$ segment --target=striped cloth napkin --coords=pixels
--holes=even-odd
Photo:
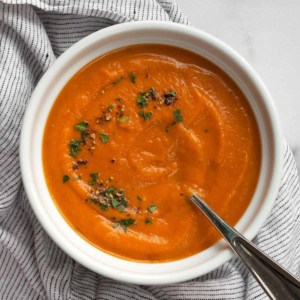
[[[175,2],[171,0],[103,0],[96,1],[64,0],[6,0],[0,3],[0,174],[0,299],[131,299],[266,299],[266,296],[239,259],[235,257],[211,273],[188,282],[164,286],[142,286],[126,284],[109,279],[94,273],[75,262],[57,247],[42,229],[31,209],[22,185],[18,155],[18,149],[20,130],[23,115],[34,88],[45,71],[52,65],[56,58],[74,43],[92,32],[117,23],[138,20],[161,20],[188,24],[188,20],[182,13]],[[299,180],[293,156],[288,146],[285,146],[285,159],[281,187],[272,213],[254,241],[260,248],[296,275],[300,276],[300,205]]]

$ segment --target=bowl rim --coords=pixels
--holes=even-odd
[[[27,196],[35,215],[44,229],[56,244],[66,253],[78,262],[83,265],[99,274],[118,280],[129,283],[156,285],[167,284],[185,281],[205,274],[213,270],[227,261],[232,257],[233,253],[227,246],[217,256],[203,271],[198,267],[187,269],[170,276],[169,273],[159,275],[157,274],[145,274],[142,276],[138,273],[119,270],[113,273],[111,269],[106,266],[99,267],[95,267],[91,261],[86,257],[81,256],[77,250],[70,247],[53,229],[51,223],[39,204],[39,198],[36,192],[37,188],[28,174],[31,167],[29,161],[30,153],[29,144],[31,129],[34,125],[34,121],[32,117],[39,103],[39,95],[41,91],[47,87],[47,78],[52,71],[61,69],[64,64],[65,58],[74,56],[77,52],[82,51],[95,41],[117,33],[119,34],[137,30],[165,30],[193,36],[198,39],[201,39],[222,51],[236,62],[250,78],[261,94],[268,111],[268,115],[270,119],[272,131],[274,138],[274,173],[271,180],[267,194],[266,199],[262,204],[255,220],[255,230],[249,230],[245,235],[248,239],[252,239],[257,234],[269,215],[274,204],[279,188],[283,165],[283,142],[279,119],[273,102],[271,96],[262,81],[254,70],[237,52],[227,45],[209,34],[197,29],[184,25],[169,22],[157,21],[138,21],[128,23],[118,24],[93,33],[76,43],[63,53],[49,69],[45,73],[36,87],[33,93],[24,116],[21,133],[20,144],[20,162],[22,178]]]

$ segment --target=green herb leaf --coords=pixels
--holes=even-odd
[[[94,181],[89,181],[88,184],[92,186],[95,185],[97,185],[97,181],[93,180]]]
[[[130,218],[126,219],[122,219],[120,222],[122,229],[123,227],[124,232],[126,232],[129,226],[133,225],[135,224],[135,220]]]
[[[138,106],[142,108],[149,105],[148,104],[146,97],[145,99],[145,95],[141,94],[139,94],[137,98],[137,102]]]
[[[74,127],[76,130],[83,131],[87,130],[89,125],[87,122],[83,121],[84,122],[81,122],[75,125],[75,127]]]
[[[116,222],[113,224],[113,228],[117,228],[117,227],[121,226],[125,233],[127,231],[128,227],[135,224],[135,220],[130,218],[126,219],[121,219],[121,220]]]
[[[173,113],[174,118],[176,123],[182,122],[183,120],[183,118],[181,114],[181,112],[178,108],[178,110],[175,110]]]
[[[99,173],[91,173],[90,176],[93,180],[97,180],[99,176]]]
[[[115,222],[112,227],[114,228],[118,228],[116,227],[120,226],[120,222]]]
[[[118,122],[121,123],[125,122],[129,122],[130,118],[129,116],[122,116],[124,117],[116,118],[117,123]]]
[[[128,74],[130,78],[131,83],[135,84],[136,80],[136,77],[134,73],[132,72],[128,73]]]
[[[100,207],[103,211],[107,211],[109,207],[108,204],[109,203],[103,202],[101,204],[100,202]]]
[[[112,206],[112,207],[116,208],[122,203],[115,198],[111,200],[113,201],[111,202]]]
[[[67,175],[63,175],[63,179],[62,180],[64,184],[66,182],[69,181],[70,177]]]
[[[79,142],[75,140],[73,140],[69,142],[69,151],[70,149],[69,155],[73,157],[74,157],[79,153],[81,152],[81,148],[79,146]]]
[[[122,76],[116,79],[116,80],[112,82],[112,85],[116,85],[117,84],[125,78]]]
[[[107,143],[109,140],[109,135],[106,133],[100,133],[100,137],[103,143]]]
[[[97,198],[90,197],[89,200],[95,204],[99,204],[99,202]]]
[[[145,224],[147,224],[148,225],[153,223],[151,219],[145,219]]]
[[[142,118],[143,116],[144,120],[147,120],[151,118],[153,114],[152,112],[139,111],[138,115],[139,114]]]
[[[97,185],[98,182],[97,181],[99,174],[97,173],[94,173],[90,174],[90,176],[92,180],[93,181],[88,182],[89,185]]]
[[[107,109],[111,112],[115,106],[113,104],[109,104],[111,105],[108,105]]]
[[[149,207],[147,209],[148,212],[152,213],[156,211],[157,209],[156,205],[153,203],[151,203]]]

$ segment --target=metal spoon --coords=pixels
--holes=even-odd
[[[220,232],[230,245],[236,254],[242,259],[244,263],[271,299],[282,299],[286,300],[295,299],[300,299],[300,281],[297,279],[290,273],[272,259],[258,249],[256,246],[246,239],[217,215],[198,195],[194,194],[189,198],[206,216]]]

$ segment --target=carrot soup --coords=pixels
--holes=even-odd
[[[196,192],[223,218],[231,225],[236,224],[246,210],[255,190],[259,175],[261,160],[261,148],[259,132],[254,115],[243,93],[228,75],[215,65],[198,55],[183,49],[164,45],[146,44],[123,48],[98,57],[72,77],[59,94],[48,117],[43,137],[43,167],[48,188],[55,203],[61,213],[74,230],[90,243],[108,253],[129,260],[148,262],[166,262],[191,256],[209,247],[220,239],[220,235],[188,198],[192,192]]]

